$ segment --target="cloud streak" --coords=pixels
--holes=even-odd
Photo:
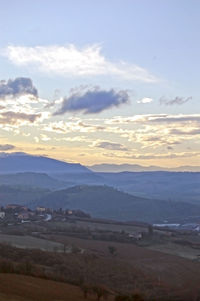
[[[36,88],[34,86],[31,79],[30,78],[18,77],[20,78],[12,79],[14,80],[10,79],[8,81],[2,80],[0,82],[0,99],[4,99],[8,97],[17,97],[28,94],[33,96],[36,97],[38,96],[38,92]]]
[[[61,108],[54,113],[53,115],[62,115],[66,113],[67,112],[72,112],[81,111],[85,114],[94,114],[99,113],[103,111],[112,107],[117,107],[123,104],[125,104],[129,102],[129,96],[127,92],[128,91],[120,91],[118,92],[113,89],[112,89],[108,91],[104,90],[100,90],[99,88],[95,88],[91,90],[82,90],[82,89],[76,92],[75,92],[70,96],[66,98],[64,98]]]
[[[192,99],[192,97],[191,96],[186,98],[177,96],[178,97],[176,97],[173,99],[168,99],[164,97],[160,98],[160,102],[161,106],[162,104],[171,106],[174,105],[180,105],[184,104]]]
[[[36,67],[39,71],[64,76],[92,76],[107,75],[116,76],[123,79],[128,80],[140,81],[150,83],[154,83],[158,81],[157,78],[145,69],[137,65],[121,61],[119,62],[113,62],[106,58],[101,52],[101,47],[98,45],[93,45],[80,49],[79,49],[73,44],[66,46],[39,46],[33,47],[13,46],[9,46],[1,53],[5,56],[13,63],[20,66],[32,65]]]

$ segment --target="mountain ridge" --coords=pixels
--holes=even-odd
[[[25,153],[1,153],[0,158],[0,174],[4,174],[24,172],[28,172],[51,173],[60,173],[64,172],[69,173],[91,173],[91,171],[84,166],[79,163],[69,163],[62,161],[50,158],[43,156],[37,156]]]
[[[179,172],[200,172],[200,166],[186,166],[188,165],[171,168],[164,167],[158,166],[144,166],[136,164],[110,164],[104,163],[102,164],[97,164],[89,166],[87,166],[87,168],[94,172],[110,172],[114,173],[123,172],[136,172],[155,171],[160,171]]]

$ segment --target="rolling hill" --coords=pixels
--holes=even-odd
[[[35,202],[30,203],[32,207],[38,206],[38,205],[56,209],[61,208],[79,209],[89,213],[90,214],[95,217],[119,220],[124,221],[133,220],[149,222],[159,222],[168,219],[176,219],[184,218],[188,216],[200,216],[200,206],[196,205],[191,205],[186,203],[180,202],[163,201],[137,197],[117,190],[107,186],[93,186],[81,185],[62,190],[51,192],[45,195]]]

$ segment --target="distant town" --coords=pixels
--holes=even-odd
[[[48,208],[42,207],[38,207],[34,210],[32,210],[28,207],[17,204],[9,204],[4,207],[0,207],[0,222],[9,225],[7,226],[12,225],[24,223],[37,222],[54,220],[55,221],[66,221],[67,218],[72,217],[86,218],[90,218],[90,215],[83,212],[84,211],[78,210],[62,210],[62,207],[58,210],[53,210]]]

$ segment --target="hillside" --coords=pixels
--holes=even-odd
[[[87,186],[83,185],[81,186],[77,186],[62,190],[52,192],[45,195],[35,202],[31,203],[32,207],[39,205],[52,208],[61,208],[79,209],[89,213],[93,216],[103,218],[120,220],[124,221],[131,220],[135,220],[149,222],[156,222],[165,220],[169,218],[174,219],[200,215],[200,206],[194,205],[190,205],[186,203],[155,200],[137,197],[106,186]]]
[[[24,187],[26,186],[20,187],[13,187],[5,185],[0,185],[0,205],[3,206],[10,203],[14,203],[26,205],[28,202],[33,201],[44,195],[45,195],[50,191],[47,189],[38,188]]]

